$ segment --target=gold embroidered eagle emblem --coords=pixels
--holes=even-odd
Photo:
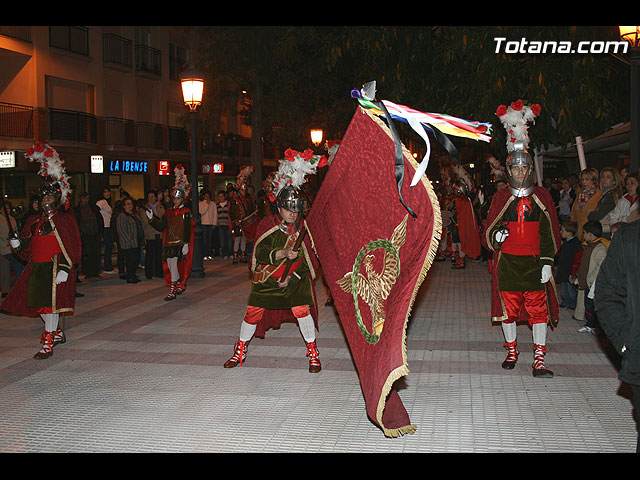
[[[400,272],[400,266],[399,251],[405,242],[406,236],[408,214],[394,230],[390,239],[380,239],[367,243],[360,251],[355,261],[353,269],[345,274],[341,279],[336,282],[344,292],[352,294],[354,298],[354,302],[358,324],[363,334],[369,343],[376,343],[379,339],[384,326],[385,318],[385,312],[384,303],[397,279]],[[367,304],[371,311],[373,334],[363,324],[358,305],[358,298],[362,298]],[[374,255],[370,252],[381,248],[385,250],[382,262],[382,271],[378,273],[373,266]],[[361,263],[364,263],[364,274],[360,272]]]

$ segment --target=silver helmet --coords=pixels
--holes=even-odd
[[[291,186],[284,186],[278,194],[276,200],[276,204],[278,207],[286,209],[293,212],[297,212],[298,214],[302,214],[304,206],[305,200],[301,196],[298,190]]]
[[[534,179],[534,164],[532,158],[526,150],[522,149],[517,149],[510,154],[506,161],[506,170],[510,192],[517,197],[525,197],[529,195],[533,192],[534,188],[533,177]],[[526,175],[522,181],[516,180],[512,171],[512,167],[519,168],[527,168]]]
[[[171,197],[180,198],[183,200],[186,198],[186,193],[183,189],[175,187],[171,189]]]
[[[57,182],[44,182],[39,189],[39,203],[40,211],[49,214],[55,211],[60,206],[62,194],[62,190],[60,184]]]

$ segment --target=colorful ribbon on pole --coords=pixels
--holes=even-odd
[[[409,124],[412,128],[425,142],[427,151],[414,175],[410,186],[415,186],[427,169],[431,148],[427,131],[431,131],[439,142],[447,149],[457,163],[457,151],[446,135],[450,135],[481,141],[490,142],[492,125],[488,123],[466,120],[445,114],[421,112],[410,107],[393,103],[385,100],[375,101],[375,81],[365,84],[361,90],[352,90],[351,96],[357,99],[361,106],[371,111],[377,115],[386,117],[385,110],[387,110],[391,118]],[[384,109],[380,104],[384,104]]]

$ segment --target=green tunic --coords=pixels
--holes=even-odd
[[[313,305],[313,294],[310,276],[311,272],[309,265],[310,261],[304,242],[299,251],[298,257],[302,262],[291,275],[289,283],[285,288],[278,287],[277,278],[271,276],[261,283],[253,283],[247,305],[269,309],[285,309],[305,305]],[[276,251],[284,248],[288,238],[288,236],[276,227],[258,239],[254,247],[252,269],[258,268],[265,265],[280,265],[286,260],[275,260]]]

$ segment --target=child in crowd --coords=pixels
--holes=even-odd
[[[585,316],[586,324],[577,331],[583,333],[595,333],[597,318],[595,314],[593,289],[594,292],[595,281],[602,262],[606,256],[607,251],[610,241],[602,237],[602,227],[599,221],[589,221],[584,224],[583,228],[584,250],[577,276],[578,282],[578,288],[585,290],[584,300]]]
[[[577,255],[580,251],[582,247],[580,240],[576,237],[577,227],[577,223],[573,221],[566,221],[561,224],[560,232],[563,242],[556,257],[556,265],[557,269],[555,277],[556,282],[560,285],[560,292],[561,300],[560,307],[572,309],[576,309],[577,291],[574,285],[570,281],[570,276],[575,274],[576,268],[572,268]]]

